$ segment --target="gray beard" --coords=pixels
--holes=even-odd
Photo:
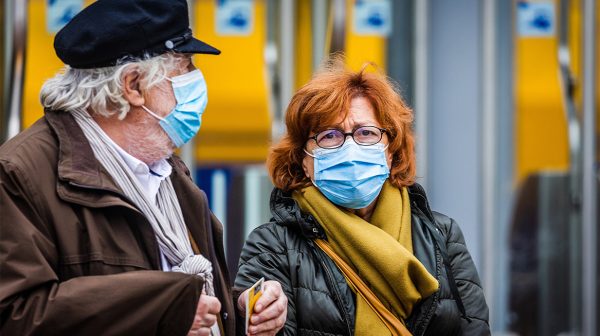
[[[164,130],[160,126],[156,120],[148,118],[143,122],[131,126],[127,131],[127,141],[128,145],[124,149],[131,155],[149,165],[160,160],[168,158],[172,155],[175,148],[173,143]]]

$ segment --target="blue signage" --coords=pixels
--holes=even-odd
[[[555,5],[551,2],[545,2],[519,1],[517,4],[517,15],[518,35],[522,37],[553,37],[555,33],[555,26],[556,22],[555,17]]]
[[[78,13],[83,9],[83,0],[47,0],[46,23],[48,33],[57,33],[63,27]]]
[[[217,24],[216,30],[219,35],[248,35],[253,31],[254,13],[254,0],[217,0],[216,26]]]
[[[391,7],[391,0],[355,0],[353,8],[353,21],[354,33],[361,35],[389,36],[392,28]]]

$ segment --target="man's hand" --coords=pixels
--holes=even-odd
[[[217,322],[217,315],[220,311],[221,307],[220,301],[215,297],[210,296],[202,294],[199,299],[195,316],[190,331],[188,332],[188,336],[210,336],[210,327]]]
[[[251,317],[248,329],[248,335],[257,336],[268,336],[275,335],[285,324],[287,313],[287,298],[283,291],[280,283],[276,281],[265,281],[263,285],[263,293],[254,306],[254,312]],[[238,298],[238,307],[241,313],[245,314],[246,301],[248,298],[248,289]]]

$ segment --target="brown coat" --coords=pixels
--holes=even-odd
[[[160,271],[159,249],[153,230],[143,214],[123,194],[106,171],[95,158],[87,140],[71,115],[65,112],[47,111],[45,117],[0,147],[0,335],[185,335],[190,328],[204,281],[196,275]],[[213,262],[216,293],[222,304],[221,317],[227,335],[234,335],[234,312],[223,248],[223,227],[208,208],[206,196],[193,182],[186,167],[180,159],[174,157],[169,160],[174,169],[171,176],[187,226],[203,255]]]

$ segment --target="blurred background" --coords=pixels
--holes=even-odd
[[[427,189],[432,208],[458,220],[484,285],[494,335],[599,335],[598,316],[598,138],[599,127],[598,24],[600,1],[592,0],[451,0],[188,0],[194,35],[222,50],[221,56],[196,56],[195,63],[204,73],[208,83],[209,102],[199,135],[179,153],[193,170],[196,183],[207,193],[212,210],[225,226],[227,259],[234,276],[240,250],[247,233],[270,218],[268,203],[272,185],[263,166],[271,143],[278,140],[284,131],[283,114],[293,92],[308,81],[321,62],[330,52],[344,52],[349,66],[357,70],[366,62],[373,62],[398,83],[407,102],[414,110],[418,165],[418,182]],[[40,85],[63,67],[52,47],[54,34],[92,0],[0,0],[0,144],[31,124],[43,114],[39,101]]]

